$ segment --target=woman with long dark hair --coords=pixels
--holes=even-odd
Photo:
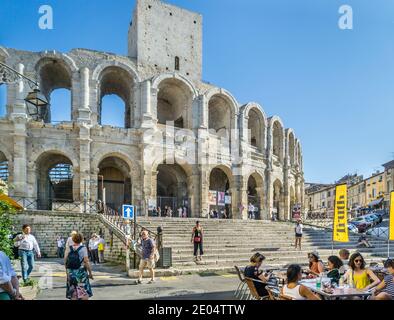
[[[194,245],[194,253],[195,261],[199,261],[198,260],[202,261],[203,251],[203,229],[199,221],[196,221],[196,225],[194,226],[192,230],[191,241]],[[198,251],[199,250],[200,255],[197,255]]]
[[[374,272],[366,267],[365,261],[362,255],[358,252],[351,255],[349,262],[350,269],[346,273],[344,277],[347,284],[353,285],[356,289],[363,290],[368,290],[376,286],[380,283],[380,279],[376,276]]]

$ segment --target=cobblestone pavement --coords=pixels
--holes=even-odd
[[[157,279],[156,283],[152,284],[147,283],[149,279],[145,279],[142,284],[136,286],[134,280],[127,277],[125,270],[118,266],[106,263],[102,265],[94,265],[93,270],[94,280],[91,282],[93,290],[93,295],[92,300],[124,300],[147,299],[166,299],[173,300],[180,299],[213,300],[218,299],[229,300],[233,298],[233,294],[238,285],[238,279],[235,274],[221,273],[211,273],[188,275],[173,277],[162,277]],[[56,259],[40,259],[36,261],[36,265],[31,277],[39,282],[40,289],[36,299],[39,300],[65,300],[66,276],[62,260]],[[17,261],[16,266],[18,274],[20,273],[20,267]]]

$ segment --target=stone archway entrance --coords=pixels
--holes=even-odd
[[[37,162],[36,174],[37,180],[37,208],[41,210],[52,210],[53,202],[65,203],[69,203],[73,202],[73,166],[71,160],[63,155],[49,152],[40,156]]]
[[[262,177],[258,174],[257,173],[253,173],[253,174],[249,176],[247,188],[247,192],[248,200],[247,204],[248,208],[247,207],[248,214],[249,216],[249,205],[251,204],[254,206],[255,210],[253,217],[255,219],[262,219],[263,217],[262,215],[264,203],[263,186],[263,181]]]
[[[186,208],[186,215],[191,217],[191,209],[190,205],[191,203],[188,190],[188,181],[186,172],[179,164],[159,164],[157,171],[157,206],[161,208],[161,214],[165,215],[165,208],[171,208],[173,217],[179,217],[178,210],[180,208]]]
[[[209,181],[209,191],[208,198],[209,208],[209,212],[216,211],[219,218],[225,218],[226,215],[229,219],[233,216],[232,207],[232,203],[231,186],[230,179],[228,175],[222,168],[217,167],[211,170]]]
[[[285,205],[284,200],[284,190],[282,182],[279,180],[275,180],[275,181],[273,185],[273,210],[279,220],[285,220],[285,214],[284,209]]]
[[[127,163],[123,160],[115,156],[109,156],[101,161],[99,165],[98,184],[98,198],[109,207],[116,211],[120,212],[123,204],[131,204],[131,184],[130,169]]]

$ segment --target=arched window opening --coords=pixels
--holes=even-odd
[[[65,121],[71,121],[71,112],[70,108],[71,104],[71,91],[68,89],[61,88],[63,89],[57,89],[53,91],[50,96],[50,115],[51,123],[54,124],[59,123]]]
[[[110,94],[112,95],[107,95],[102,98],[101,105],[101,125],[108,125],[116,127],[125,128],[126,107],[124,102],[118,95]]]
[[[71,93],[72,83],[71,72],[63,61],[55,59],[45,58],[38,63],[38,72],[41,92],[48,98],[49,103],[47,107],[41,109],[41,118],[47,123],[58,123],[64,121],[72,121],[72,91]]]
[[[134,81],[131,75],[125,70],[119,67],[114,67],[112,66],[105,68],[100,77],[100,82],[99,95],[100,99],[99,110],[99,117],[98,122],[102,125],[111,125],[123,128],[131,128],[134,124],[134,88]]]
[[[158,123],[164,125],[172,125],[179,128],[191,128],[191,118],[192,94],[186,84],[177,79],[167,79],[160,82],[157,100],[157,115]]]

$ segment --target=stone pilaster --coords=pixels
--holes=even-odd
[[[89,69],[85,67],[80,70],[80,106],[78,109],[78,116],[77,121],[80,122],[85,122],[90,123],[91,121],[90,98],[90,88],[89,84],[90,82],[90,78]]]

